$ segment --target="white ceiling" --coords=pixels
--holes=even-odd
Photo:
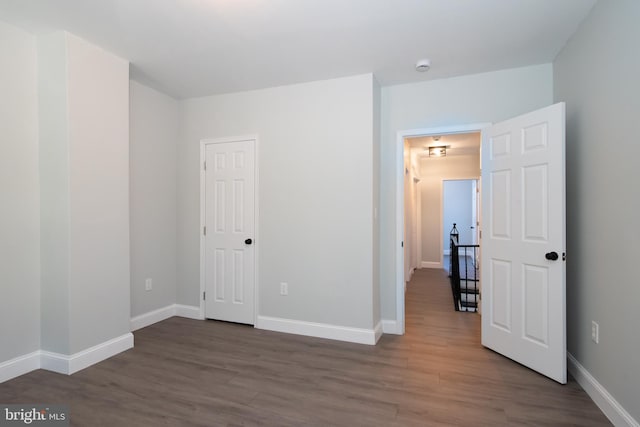
[[[591,9],[596,0],[0,0],[0,19],[36,33],[65,29],[131,61],[133,78],[178,98],[184,98],[252,89],[373,72],[383,86],[551,62]],[[416,73],[414,63],[423,56],[431,59],[433,68],[427,73]]]

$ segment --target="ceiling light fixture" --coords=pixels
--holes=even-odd
[[[446,155],[446,146],[430,146],[432,147],[428,147],[429,157],[445,157]]]
[[[430,60],[428,59],[420,59],[416,64],[416,71],[421,72],[425,72],[429,70],[431,66]]]

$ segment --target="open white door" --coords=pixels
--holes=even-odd
[[[483,211],[482,256],[482,344],[562,384],[566,383],[566,348],[565,245],[565,104],[561,103],[493,125],[483,132],[482,157],[482,207]]]

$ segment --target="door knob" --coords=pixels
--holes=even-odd
[[[243,242],[248,245],[251,245],[252,243],[252,239],[250,238],[247,239]],[[557,258],[557,253],[556,255],[556,260]]]
[[[559,256],[557,252],[553,251],[545,254],[545,258],[548,260],[554,261],[558,260]]]

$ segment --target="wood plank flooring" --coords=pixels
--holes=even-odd
[[[70,376],[38,370],[0,385],[0,403],[61,403],[70,405],[72,426],[488,426],[607,426],[609,422],[574,380],[562,386],[480,346],[480,318],[476,314],[455,312],[446,275],[442,270],[418,270],[408,287],[406,303],[406,336],[384,335],[376,347],[262,331],[242,325],[172,318],[135,332],[135,348]]]

